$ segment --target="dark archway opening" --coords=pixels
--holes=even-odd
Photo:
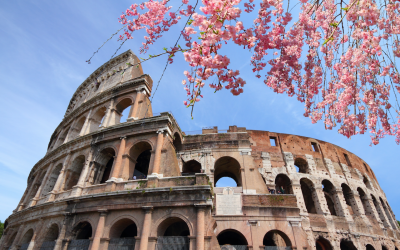
[[[140,179],[145,179],[148,174],[149,167],[151,155],[151,151],[149,150],[145,150],[138,156],[136,166],[135,164],[134,176],[135,176]]]
[[[333,184],[329,181],[327,180],[323,180],[322,183],[324,195],[328,206],[328,208],[331,214],[332,215],[336,216],[337,215],[334,202],[334,189]]]
[[[117,116],[118,114],[119,118],[118,120],[117,118],[115,124],[126,122],[129,117],[131,110],[131,109],[127,107],[131,107],[132,103],[132,100],[128,98],[126,98],[122,100],[116,105]]]
[[[301,158],[296,158],[294,164],[296,168],[296,171],[300,173],[308,173],[308,165],[307,161]]]
[[[68,190],[72,189],[73,186],[77,185],[78,181],[84,165],[85,163],[85,157],[82,155],[74,159],[71,166],[68,170],[67,177],[68,175],[64,190]]]
[[[90,245],[90,239],[92,236],[92,227],[90,223],[88,222],[80,222],[74,229],[72,232],[72,239],[69,243],[68,246],[68,250],[77,250],[75,249],[84,250],[88,250]]]
[[[352,241],[348,240],[342,240],[340,243],[340,249],[343,250],[357,250],[357,249],[353,243]]]
[[[136,143],[130,150],[129,153],[130,158],[129,159],[129,178],[134,179],[146,179],[149,172],[150,160],[151,162],[152,149],[151,145],[147,142],[144,141]]]
[[[232,178],[236,183],[238,187],[241,187],[242,185],[241,173],[240,166],[239,162],[235,159],[231,157],[226,156],[219,159],[215,162],[214,169],[214,186],[216,186],[216,184],[221,178],[226,177]]]
[[[137,227],[135,223],[131,220],[129,219],[121,219],[112,226],[110,230],[110,241],[108,249],[111,250],[119,249],[130,250],[134,250],[134,249],[136,242],[135,238],[137,235]]]
[[[314,203],[312,190],[313,186],[312,182],[306,179],[301,179],[300,182],[300,184],[304,200],[306,208],[308,213],[312,213],[316,214],[317,212],[315,207],[315,203]]]
[[[29,229],[24,235],[21,241],[21,245],[20,250],[24,250],[28,249],[30,243],[33,237],[34,232],[33,229]]]
[[[114,161],[114,156],[110,158],[105,167],[102,178],[100,181],[100,183],[105,183],[110,177],[111,171]]]
[[[382,245],[382,250],[388,250],[388,248],[386,246]]]
[[[246,239],[243,234],[242,234],[238,231],[231,229],[227,229],[229,230],[225,230],[218,235],[217,238],[218,242],[220,246],[228,245],[239,246],[247,246],[248,244],[247,240]]]
[[[291,242],[288,236],[282,232],[278,230],[271,230],[264,236],[263,241],[263,245],[266,246],[288,247],[290,247],[291,246]]]
[[[182,175],[194,175],[196,173],[201,173],[201,164],[195,160],[191,160],[183,163],[182,171]]]
[[[182,150],[182,143],[181,138],[178,133],[175,133],[174,135],[173,144],[175,148],[175,151],[178,152]]]
[[[316,240],[316,250],[332,250],[332,247],[329,241],[321,237]]]
[[[355,204],[355,202],[353,194],[349,186],[343,183],[341,186],[342,188],[343,193],[347,206],[348,210],[351,216],[352,215],[354,214],[354,211],[352,207],[352,204]]]
[[[189,250],[189,239],[190,231],[188,226],[185,221],[179,218],[174,217],[164,220],[159,226],[157,232],[159,236],[157,239],[157,244],[156,249],[176,249]]]
[[[17,234],[16,231],[8,241],[8,243],[6,249],[9,249],[12,245],[16,237]]]
[[[40,250],[54,249],[56,242],[57,239],[59,235],[59,229],[57,224],[53,224],[48,230],[46,235],[41,246]]]
[[[372,245],[368,244],[366,246],[366,250],[375,250],[375,249]]]
[[[293,194],[293,192],[290,179],[289,178],[289,177],[284,174],[278,174],[275,180],[275,189],[277,193],[288,194]]]
[[[101,151],[101,152],[95,155],[93,162],[91,164],[89,179],[89,183],[94,184],[101,184],[106,182],[110,177],[111,170],[114,162],[115,152],[116,151],[112,148],[106,148],[102,150]]]

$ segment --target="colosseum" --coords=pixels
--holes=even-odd
[[[153,114],[149,97],[153,86],[152,78],[143,72],[138,58],[129,50],[101,66],[78,87],[69,104],[64,118],[51,136],[46,155],[33,166],[27,181],[27,187],[17,207],[5,222],[5,231],[0,243],[0,250],[99,250],[166,250],[202,250],[209,249],[234,250],[304,250],[308,249],[329,250],[333,249],[350,250],[397,250],[400,246],[400,232],[393,212],[369,165],[351,152],[328,142],[301,136],[264,131],[248,130],[243,127],[231,126],[226,130],[220,130],[216,127],[204,128],[198,134],[182,132],[171,112]],[[216,183],[223,177],[229,177],[236,182],[236,187],[217,187]],[[120,120],[125,109],[130,110],[126,121]]]

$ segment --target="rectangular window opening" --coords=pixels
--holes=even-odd
[[[314,142],[311,142],[312,148],[314,152],[319,152],[318,144]]]
[[[347,154],[344,154],[344,156],[346,160],[348,166],[352,166],[351,165],[349,158]]]
[[[270,137],[270,142],[271,146],[277,146],[277,138],[275,137]]]

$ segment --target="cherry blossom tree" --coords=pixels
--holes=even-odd
[[[119,21],[124,26],[119,39],[124,42],[134,37],[134,32],[142,29],[146,31],[140,52],[145,54],[153,44],[180,22],[185,25],[180,34],[175,34],[178,40],[176,44],[166,48],[157,55],[151,55],[146,60],[167,54],[169,63],[173,63],[174,57],[181,53],[189,66],[183,73],[183,83],[187,96],[184,105],[192,108],[203,97],[202,90],[206,85],[218,91],[227,88],[234,96],[243,93],[246,83],[245,79],[241,78],[239,70],[230,67],[232,55],[222,53],[221,49],[229,43],[251,51],[252,56],[248,59],[255,77],[262,79],[267,86],[277,93],[294,96],[305,105],[304,117],[310,117],[312,124],[322,120],[327,130],[337,127],[339,133],[349,138],[354,135],[371,132],[371,144],[378,144],[380,139],[388,135],[394,136],[397,144],[400,144],[400,108],[397,96],[400,92],[400,74],[396,65],[400,54],[400,0],[302,0],[292,3],[288,0],[201,0],[183,0],[179,8],[173,8],[168,0],[151,0],[138,4],[133,4],[120,16]],[[249,15],[253,21],[245,26],[243,21],[244,15]],[[180,38],[184,45],[177,45]]]

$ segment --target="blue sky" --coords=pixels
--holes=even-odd
[[[85,62],[99,46],[121,27],[117,18],[133,1],[79,1],[75,0],[63,1],[0,1],[0,108],[0,196],[0,220],[4,221],[16,207],[26,187],[27,176],[34,164],[44,156],[51,135],[62,119],[70,99],[78,86],[98,67],[108,60],[119,45],[115,39],[108,43],[92,60],[90,66]],[[316,138],[336,144],[358,155],[372,167],[380,183],[395,214],[400,213],[400,191],[395,187],[400,175],[400,168],[398,158],[400,146],[396,145],[393,138],[386,138],[377,146],[370,147],[369,135],[357,136],[350,140],[340,135],[335,131],[326,131],[322,123],[312,125],[308,118],[303,117],[303,106],[293,98],[275,94],[250,72],[249,53],[235,46],[235,55],[232,59],[233,66],[242,71],[247,84],[242,95],[236,97],[225,91],[214,94],[212,90],[204,89],[205,97],[195,108],[193,121],[190,116],[190,110],[184,107],[183,102],[186,98],[181,82],[183,70],[187,68],[182,59],[176,58],[176,63],[169,66],[153,100],[153,112],[171,111],[184,131],[201,130],[202,127],[217,126],[221,129],[227,129],[230,124],[253,129],[294,134]],[[160,58],[143,63],[145,73],[150,74],[156,84],[164,67],[166,58]],[[174,45],[176,36],[170,35],[161,40],[150,53],[155,54],[168,44]],[[136,35],[134,40],[127,42],[122,48],[120,52],[130,49],[139,55],[140,36]]]

